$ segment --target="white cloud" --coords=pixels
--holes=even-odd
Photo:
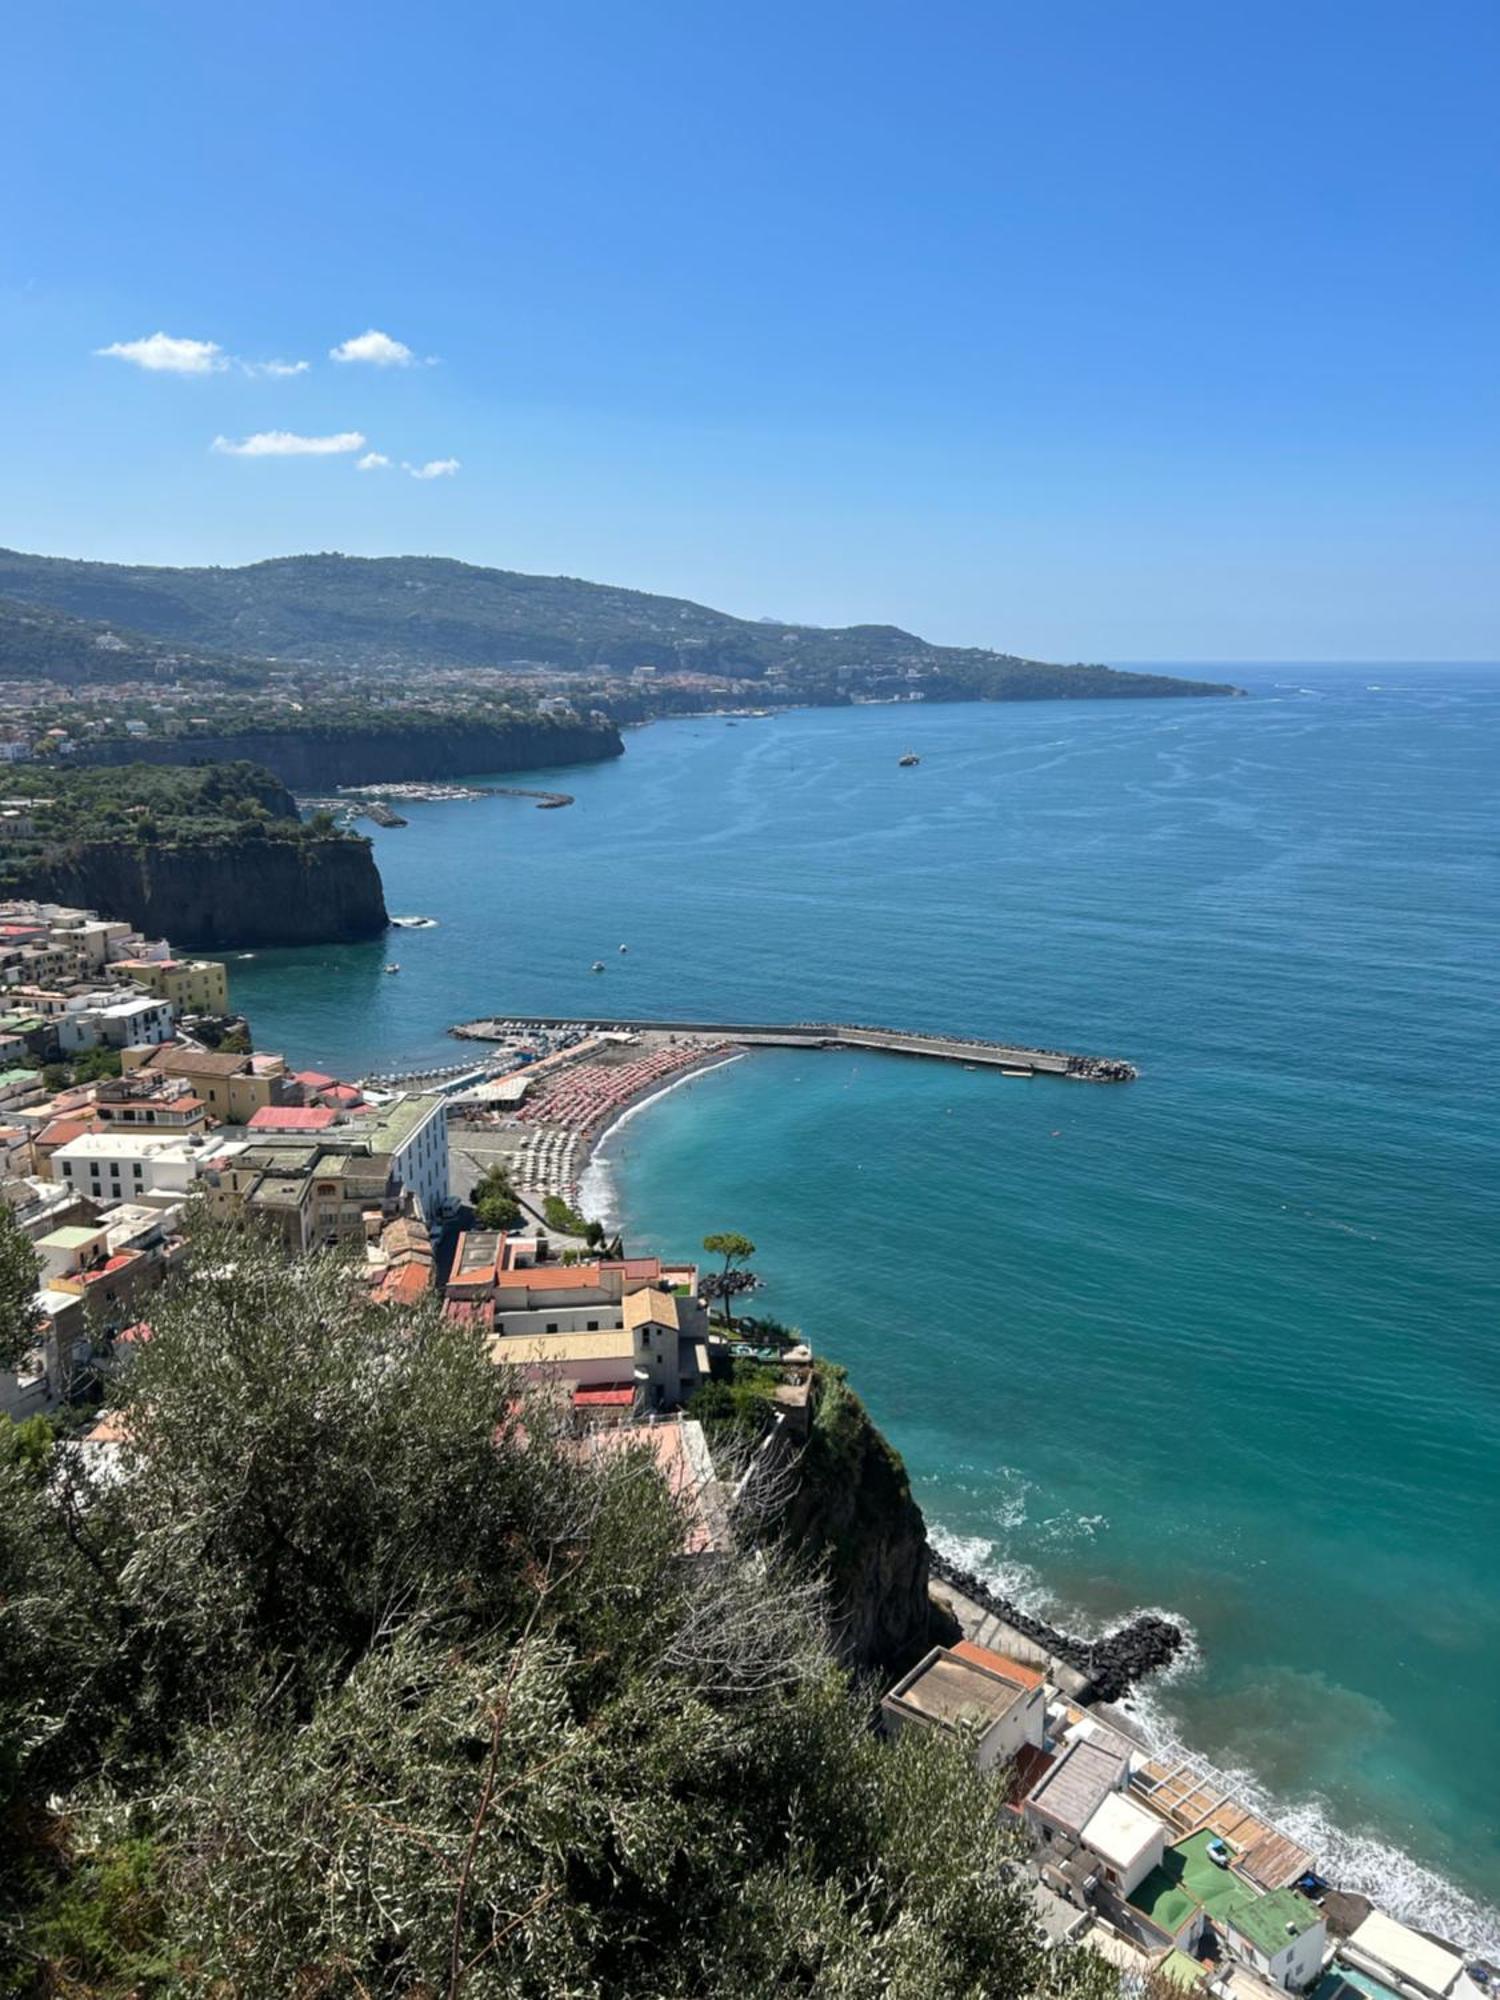
[[[309,371],[311,364],[306,359],[289,362],[276,359],[257,362],[241,361],[240,366],[247,375],[258,377],[284,378],[299,376]]]
[[[344,341],[330,350],[330,358],[339,363],[364,363],[381,367],[413,365],[417,358],[409,347],[385,333],[371,328],[361,335]]]
[[[160,331],[148,337],[126,342],[116,342],[94,351],[98,355],[127,361],[147,371],[191,375],[198,375],[223,371],[228,365],[228,360],[216,342],[173,337]]]
[[[356,469],[363,472],[389,468],[392,461],[384,454],[374,451],[369,451],[356,461]]]
[[[213,451],[223,454],[246,457],[330,456],[362,451],[366,444],[366,437],[357,431],[320,436],[309,436],[286,431],[269,431],[250,435],[239,441],[220,436],[213,441]]]
[[[403,462],[403,469],[411,476],[418,479],[427,480],[455,475],[460,468],[461,463],[457,458],[432,459],[419,466]]]

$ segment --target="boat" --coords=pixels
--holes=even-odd
[[[595,960],[590,968],[591,972],[596,973],[603,973],[605,969],[604,961]]]
[[[383,972],[388,975],[393,975],[399,973],[401,969],[399,963],[393,962],[383,965]]]
[[[898,761],[900,767],[906,768],[918,766],[921,760],[919,754],[909,751],[901,756]]]
[[[618,948],[619,953],[623,955],[628,953],[629,949],[627,944],[621,943]]]

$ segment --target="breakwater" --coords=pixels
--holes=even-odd
[[[1136,1683],[1172,1663],[1187,1642],[1182,1628],[1155,1613],[1143,1614],[1096,1640],[1086,1640],[1060,1631],[1023,1610],[988,1587],[982,1580],[930,1549],[929,1572],[1004,1621],[1047,1652],[1071,1666],[1089,1681],[1096,1701],[1108,1703],[1120,1700]]]
[[[821,1023],[756,1024],[591,1017],[514,1016],[483,1019],[456,1025],[449,1032],[461,1038],[493,1042],[540,1029],[614,1033],[643,1032],[730,1040],[745,1046],[859,1049],[947,1061],[1019,1075],[1055,1075],[1079,1081],[1116,1082],[1132,1081],[1140,1074],[1133,1064],[1119,1059],[1009,1044],[987,1039],[874,1026]]]

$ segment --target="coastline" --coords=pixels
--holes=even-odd
[[[655,1083],[622,1103],[593,1131],[584,1135],[584,1156],[577,1179],[579,1209],[588,1217],[613,1227],[618,1224],[617,1193],[612,1180],[610,1163],[603,1150],[606,1141],[641,1111],[703,1075],[744,1059],[749,1051],[736,1049],[708,1053],[664,1082]]]
[[[1314,1791],[1301,1796],[1277,1795],[1249,1764],[1219,1765],[1185,1736],[1171,1710],[1171,1688],[1198,1670],[1203,1659],[1193,1625],[1180,1610],[1145,1605],[1105,1630],[1050,1592],[1039,1573],[1037,1601],[937,1520],[927,1519],[927,1542],[935,1587],[953,1589],[1082,1670],[1091,1657],[1115,1667],[1113,1641],[1126,1641],[1118,1666],[1123,1670],[1098,1705],[1098,1714],[1135,1738],[1154,1758],[1191,1764],[1220,1782],[1222,1789],[1315,1856],[1317,1867],[1338,1887],[1367,1897],[1374,1906],[1470,1955],[1493,1956],[1500,1948],[1500,1909],[1379,1833],[1341,1826],[1329,1802]],[[620,1222],[619,1193],[604,1142],[632,1117],[695,1076],[739,1059],[747,1050],[716,1056],[632,1100],[591,1138],[584,1177],[595,1177],[594,1198],[607,1204],[600,1217],[614,1227]]]
[[[1203,1655],[1193,1626],[1177,1611],[1142,1606],[1114,1626],[1090,1628],[1089,1618],[1061,1601],[1037,1570],[1007,1571],[996,1555],[985,1561],[973,1545],[936,1521],[928,1524],[934,1576],[985,1609],[994,1609],[1024,1633],[1055,1631],[1051,1619],[1063,1619],[1067,1638],[1084,1647],[1160,1618],[1178,1631],[1184,1643],[1164,1665],[1140,1678],[1112,1703],[1100,1702],[1096,1712],[1163,1762],[1190,1764],[1316,1857],[1317,1868],[1339,1888],[1365,1896],[1375,1907],[1471,1955],[1493,1957],[1500,1948],[1500,1907],[1411,1855],[1390,1837],[1341,1825],[1328,1801],[1314,1791],[1297,1797],[1276,1792],[1249,1763],[1218,1763],[1186,1735],[1171,1710],[1171,1690],[1202,1667]]]

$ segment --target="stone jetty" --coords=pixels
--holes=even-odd
[[[1094,1699],[1107,1704],[1121,1699],[1135,1684],[1172,1663],[1187,1642],[1182,1628],[1155,1613],[1146,1613],[1098,1639],[1089,1640],[1066,1634],[1024,1611],[936,1551],[930,1551],[930,1574],[1004,1621],[1046,1652],[1073,1667],[1090,1685]]]
[[[741,1046],[860,1049],[959,1063],[969,1068],[988,1068],[1019,1076],[1054,1075],[1077,1081],[1118,1083],[1134,1080],[1140,1074],[1132,1063],[1114,1058],[1009,1044],[989,1039],[876,1026],[821,1023],[766,1024],[593,1017],[508,1016],[456,1024],[449,1032],[461,1038],[485,1041],[509,1040],[525,1030],[575,1030],[591,1033],[644,1033],[732,1042]]]

